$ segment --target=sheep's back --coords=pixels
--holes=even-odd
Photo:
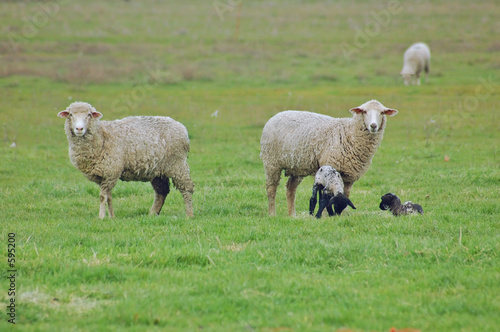
[[[102,121],[102,125],[105,135],[113,138],[104,140],[110,145],[106,148],[114,152],[119,159],[120,155],[123,159],[123,169],[122,180],[129,181],[148,181],[157,176],[169,176],[169,171],[185,161],[189,150],[189,140],[186,128],[180,123],[168,117],[150,116],[141,116],[139,117],[129,117],[124,119],[112,121]]]
[[[429,61],[430,57],[430,51],[426,44],[421,43],[417,43],[409,47],[406,51],[404,55],[404,65],[403,72],[407,72],[412,73],[415,71],[420,71],[424,66],[426,61]]]

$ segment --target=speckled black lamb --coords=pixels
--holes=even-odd
[[[379,206],[381,210],[390,210],[395,216],[413,214],[420,213],[418,214],[423,214],[423,210],[421,206],[410,201],[404,202],[406,203],[401,204],[401,201],[397,195],[391,193],[387,193],[381,197],[381,202]]]
[[[332,166],[321,166],[315,176],[315,181],[313,185],[312,194],[309,211],[310,215],[313,215],[317,202],[317,197],[319,194],[319,208],[315,218],[321,218],[322,212],[326,207],[329,216],[340,215],[347,206],[350,206],[354,209],[356,209],[352,202],[344,194],[344,184],[340,174]],[[335,212],[331,209],[333,204]]]
[[[150,181],[156,193],[155,199],[149,214],[159,214],[169,191],[169,177],[174,185],[181,193],[183,197],[187,216],[193,216],[191,197],[194,189],[194,185],[190,177],[187,156],[189,149],[189,140],[186,128],[180,123],[168,117],[148,116],[128,117],[120,120],[108,121],[100,121],[102,114],[89,104],[82,102],[74,102],[66,110],[59,112],[58,116],[66,119],[65,130],[69,144],[69,154],[72,164],[84,174],[86,178],[100,186],[100,203],[99,218],[105,218],[107,202],[109,217],[115,217],[112,202],[111,192],[119,179],[125,181]]]
[[[295,216],[295,196],[297,187],[304,177],[314,175],[322,165],[331,165],[341,174],[344,185],[344,195],[349,198],[351,188],[354,182],[358,180],[368,171],[374,155],[382,140],[387,121],[387,116],[395,116],[399,111],[386,107],[376,100],[371,100],[358,107],[350,109],[353,118],[333,118],[326,115],[302,111],[287,111],[278,113],[269,120],[264,127],[261,139],[261,151],[260,156],[263,162],[266,175],[266,185],[269,215],[276,215],[275,205],[276,191],[280,181],[283,169],[288,177],[286,188],[288,211],[289,216]]]

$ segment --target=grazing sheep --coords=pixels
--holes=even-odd
[[[404,56],[404,64],[401,74],[404,80],[404,85],[415,84],[420,85],[420,74],[423,69],[426,73],[426,81],[430,68],[430,60],[431,56],[429,47],[424,43],[417,43],[412,45],[405,51]]]
[[[416,213],[423,214],[423,210],[421,206],[410,201],[408,201],[401,205],[401,201],[397,195],[390,193],[388,193],[381,197],[381,202],[379,206],[381,210],[390,210],[395,216],[411,214]]]
[[[69,152],[71,163],[90,180],[100,185],[100,205],[99,218],[105,218],[107,202],[109,217],[116,217],[113,210],[111,192],[119,179],[125,181],[150,181],[155,191],[155,199],[149,214],[159,214],[169,191],[169,177],[183,196],[187,216],[193,216],[191,198],[193,193],[194,185],[190,178],[187,160],[187,154],[189,150],[189,140],[186,128],[180,123],[168,117],[151,116],[129,117],[120,120],[108,121],[100,121],[102,114],[89,104],[82,102],[74,102],[67,109],[58,113],[59,117],[66,118],[65,130],[69,144]]]
[[[375,100],[371,100],[358,107],[351,108],[352,118],[334,118],[324,115],[310,112],[298,111],[286,111],[278,113],[269,120],[264,127],[261,139],[261,151],[260,156],[263,161],[266,175],[266,186],[269,208],[269,215],[275,215],[275,204],[276,190],[281,178],[281,171],[285,169],[285,176],[289,176],[287,184],[287,195],[288,215],[295,216],[295,195],[297,187],[305,176],[314,175],[321,165],[331,165],[339,172],[344,182],[344,194],[348,198],[353,183],[361,178],[369,168],[373,157],[383,137],[387,119],[385,115],[392,116],[397,114],[397,110],[387,108]]]
[[[345,208],[349,205],[354,209],[356,209],[352,202],[344,194],[344,184],[340,175],[332,166],[321,166],[315,176],[315,180],[313,185],[312,196],[310,200],[310,210],[309,208],[310,215],[313,215],[316,206],[318,193],[320,198],[319,209],[316,215],[316,218],[321,218],[322,212],[326,208],[330,216],[336,215],[340,215]],[[335,211],[335,214],[332,209],[333,204]]]

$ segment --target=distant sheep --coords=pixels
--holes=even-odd
[[[347,206],[350,206],[354,209],[356,209],[352,202],[344,194],[344,184],[340,174],[331,166],[321,166],[315,176],[315,180],[313,185],[312,196],[310,200],[310,210],[309,208],[310,215],[314,215],[314,210],[317,203],[317,197],[319,193],[319,199],[320,199],[318,211],[315,218],[321,218],[322,212],[326,208],[330,216],[336,215],[340,215]],[[333,204],[335,212],[331,209]]]
[[[100,205],[99,218],[105,218],[107,202],[109,217],[115,217],[112,205],[112,197],[111,192],[119,179],[125,181],[150,181],[155,191],[155,199],[149,214],[159,214],[170,189],[169,177],[183,196],[187,216],[193,216],[192,205],[192,197],[194,185],[190,178],[187,156],[189,149],[189,140],[186,128],[180,123],[168,117],[151,116],[129,117],[120,120],[108,121],[100,121],[102,114],[89,104],[82,102],[74,102],[66,110],[59,112],[58,116],[66,119],[65,130],[69,144],[69,152],[71,163],[91,181],[100,185]]]
[[[261,139],[261,151],[260,156],[263,161],[266,177],[266,186],[269,208],[269,215],[275,215],[275,200],[277,187],[280,181],[282,170],[285,170],[285,176],[289,176],[287,184],[287,195],[288,215],[295,216],[295,195],[297,187],[305,176],[314,175],[322,165],[331,165],[339,172],[344,182],[344,194],[348,198],[353,183],[361,178],[369,168],[375,153],[382,140],[387,120],[386,116],[393,116],[397,114],[397,110],[387,108],[375,100],[371,100],[358,107],[351,108],[352,118],[333,118],[322,114],[300,111],[286,111],[278,113],[269,120],[264,127]]]
[[[403,215],[412,214],[416,213],[423,214],[423,208],[418,204],[408,201],[402,204],[400,198],[394,194],[388,193],[381,197],[381,202],[379,206],[381,210],[389,210],[396,216]]]
[[[414,84],[420,85],[420,74],[422,70],[426,72],[428,78],[430,67],[430,62],[431,56],[429,47],[424,43],[417,43],[412,45],[405,51],[404,56],[404,65],[402,70],[400,74],[402,75],[405,85]]]

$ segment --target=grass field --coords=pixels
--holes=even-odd
[[[423,331],[497,331],[500,324],[500,158],[499,154],[500,60],[500,8],[496,1],[245,1],[153,1],[100,0],[0,1],[0,187],[1,245],[0,330],[39,331],[199,331],[385,331],[408,328]],[[277,217],[268,217],[264,170],[259,157],[261,128],[272,115],[287,109],[309,110],[337,117],[350,117],[349,109],[374,98],[400,113],[389,119],[385,137],[366,176],[354,184],[350,197],[358,209],[347,209],[340,217],[315,219],[307,215],[312,178],[304,180],[297,192],[297,218],[287,217],[283,179],[277,197]],[[113,192],[116,219],[98,219],[99,189],[70,164],[63,122],[56,114],[75,100],[89,101],[110,120],[132,115],[166,115],[184,123],[191,137],[190,167],[195,186],[193,199],[195,218],[186,219],[181,194],[172,190],[159,217],[147,216],[154,197],[150,183],[118,183]],[[433,55],[429,79],[420,86],[404,86],[399,75],[404,50],[415,41],[427,41]],[[378,208],[381,196],[389,191],[422,205],[426,215],[396,218]],[[8,295],[8,235],[15,232],[15,297]],[[7,306],[14,297],[16,308],[15,328],[9,321]]]

